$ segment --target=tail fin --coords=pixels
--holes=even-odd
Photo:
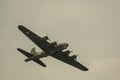
[[[36,52],[35,47],[32,48],[30,53],[33,54],[37,53]]]
[[[19,48],[17,48],[18,51],[27,57],[28,57],[28,59],[32,57],[33,57],[33,55],[26,51]],[[40,65],[44,67],[46,67],[46,66],[41,60],[37,58],[33,58],[32,60]]]

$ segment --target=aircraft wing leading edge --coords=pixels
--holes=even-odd
[[[28,57],[28,58],[33,56],[33,55],[19,48],[17,50],[27,57]],[[34,58],[33,61],[44,67],[46,67],[46,66],[42,61],[37,58]]]
[[[19,24],[18,29],[22,32],[31,40],[33,41],[31,42],[33,42],[40,48],[45,52],[47,52],[47,51],[51,49],[45,47],[50,46],[52,45],[47,41],[41,41],[42,38],[34,33],[28,29],[21,25],[20,26]],[[53,48],[52,47],[52,49],[53,49]]]
[[[88,71],[88,68],[87,68],[75,60],[73,60],[68,56],[63,56],[63,54],[59,53],[58,53],[51,55],[51,56],[63,62],[75,67],[83,71]]]

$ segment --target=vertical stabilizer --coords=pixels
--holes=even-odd
[[[36,52],[35,47],[32,48],[30,53],[33,54],[37,53]]]

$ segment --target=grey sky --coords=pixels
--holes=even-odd
[[[0,0],[0,36],[0,46],[1,44],[0,51],[0,80],[56,80],[109,80],[120,80],[120,24],[120,1],[118,0],[45,0],[8,0]],[[77,60],[86,66],[90,69],[88,72],[83,72],[75,68],[61,62],[55,59],[50,57],[46,58],[43,58],[42,61],[46,63],[47,67],[48,68],[43,68],[35,63],[31,62],[25,63],[24,60],[26,57],[19,53],[19,52],[15,49],[19,47],[28,51],[30,51],[32,47],[36,47],[37,51],[41,51],[40,49],[21,33],[17,28],[18,24],[22,24],[36,33],[41,36],[45,36],[47,34],[53,41],[58,40],[58,42],[68,42],[70,45],[68,49],[73,50],[73,54],[79,54],[78,58]]]

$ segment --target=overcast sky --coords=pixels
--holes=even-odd
[[[0,80],[120,80],[120,0],[0,0]],[[69,49],[73,51],[71,55],[75,54],[79,54],[77,60],[84,65],[89,68],[90,71],[84,72],[66,64],[55,59],[51,57],[41,59],[48,67],[44,68],[33,62],[32,61],[27,63],[24,62],[25,56],[19,53],[15,48],[21,48],[29,52],[34,46],[38,52],[42,51],[23,34],[18,30],[17,26],[21,24],[25,26],[37,34],[41,36],[48,35],[52,41],[58,40],[59,43],[65,42],[69,43]]]

